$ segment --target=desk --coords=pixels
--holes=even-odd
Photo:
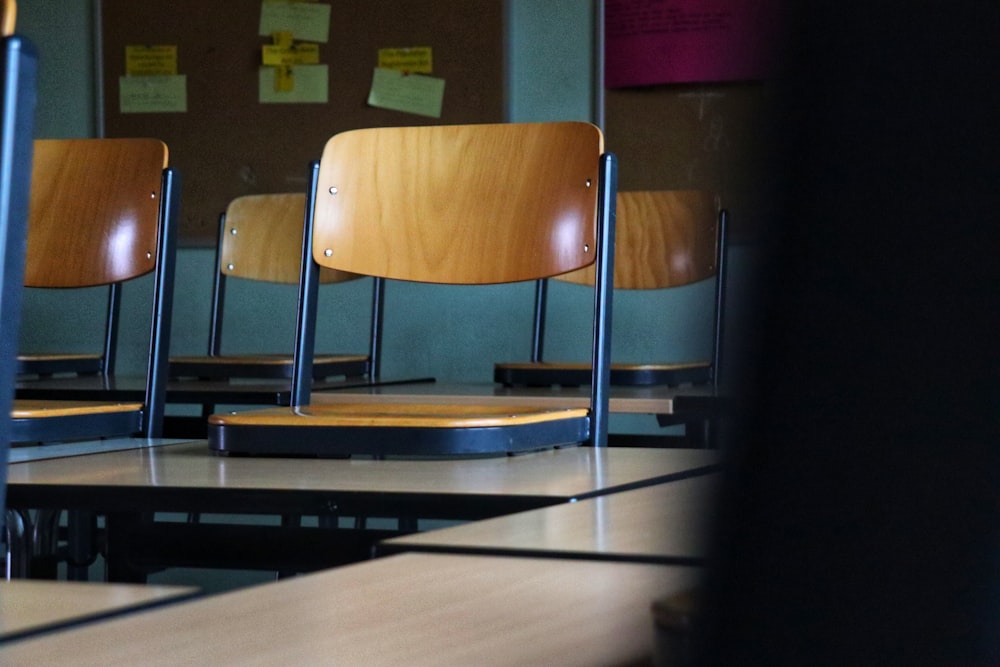
[[[374,396],[385,403],[397,403],[417,400],[430,403],[469,404],[523,405],[528,398],[532,404],[544,407],[588,407],[590,399],[590,386],[572,387],[507,387],[497,384],[475,384],[431,382],[416,384],[401,384],[363,388],[348,388],[343,391],[327,392],[321,389],[312,393],[312,403],[355,403],[370,402]],[[609,395],[609,410],[614,413],[674,415],[682,412],[707,414],[718,409],[720,399],[711,387],[703,386],[672,387],[660,386],[628,387],[613,386]]]
[[[192,597],[198,592],[196,588],[167,586],[144,586],[124,584],[100,584],[57,581],[39,581],[14,580],[0,582],[0,643],[120,614]]]
[[[321,390],[312,393],[312,403],[364,403],[375,399],[387,403],[401,403],[417,400],[430,403],[463,404],[523,405],[527,402],[544,407],[588,407],[590,402],[590,386],[566,387],[507,387],[497,384],[453,383],[431,382],[427,383],[360,388],[348,388],[342,391],[328,392]],[[684,424],[685,430],[683,446],[715,446],[717,428],[712,427],[724,414],[727,400],[708,385],[675,387],[659,386],[611,386],[609,397],[610,413],[654,415],[661,426]],[[660,447],[666,435],[621,437],[625,445],[640,444],[648,440]],[[618,439],[611,433],[612,445]]]
[[[490,519],[391,539],[376,546],[377,553],[413,551],[594,559],[672,564],[701,564],[707,555],[706,529],[711,523],[714,497],[720,485],[720,474],[711,474]]]
[[[157,558],[186,564],[213,563],[230,558],[244,568],[309,570],[367,557],[374,542],[398,535],[403,531],[301,528],[296,517],[319,516],[325,526],[335,527],[337,517],[392,517],[415,523],[416,519],[476,520],[708,473],[720,467],[719,452],[693,449],[569,448],[515,456],[483,458],[406,460],[248,458],[213,456],[204,440],[179,444],[9,465],[7,504],[12,509],[75,509],[107,514],[109,568],[115,559],[151,566]],[[249,526],[201,525],[176,522],[138,523],[134,518],[142,512],[205,512],[282,515],[282,526]],[[128,578],[127,574],[110,571],[113,578]]]
[[[403,554],[250,588],[0,648],[0,664],[211,665],[429,665],[596,666],[647,664],[653,652],[652,600],[691,586],[698,570],[658,565],[428,554]]]

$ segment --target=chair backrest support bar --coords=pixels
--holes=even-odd
[[[153,305],[151,309],[149,361],[146,382],[145,412],[143,422],[143,435],[150,438],[162,436],[166,397],[166,383],[168,375],[169,352],[175,275],[176,239],[179,219],[179,208],[181,181],[179,174],[169,167],[163,171],[158,232],[159,238],[153,289]]]
[[[591,390],[591,424],[588,444],[600,447],[606,446],[609,421],[610,368],[614,262],[617,173],[617,161],[614,154],[607,153],[601,157],[598,187],[598,236],[596,266]]]

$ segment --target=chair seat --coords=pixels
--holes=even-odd
[[[144,405],[140,403],[30,399],[15,399],[11,413],[12,421],[12,442],[41,442],[59,440],[90,439],[103,437],[130,436],[143,430]]]
[[[191,377],[219,379],[226,378],[291,378],[293,362],[291,354],[249,354],[244,355],[192,356],[171,357],[169,364],[169,375],[174,378]],[[369,356],[365,354],[329,354],[316,356],[313,368],[313,378],[322,378],[334,376],[356,377],[364,375],[370,372]]]
[[[575,445],[586,439],[589,427],[589,410],[585,408],[544,408],[531,406],[451,405],[420,403],[372,403],[359,405],[325,404],[265,409],[238,413],[212,415],[208,421],[210,449],[227,453],[328,456],[345,456],[357,453],[388,455],[504,454],[550,448],[555,444]],[[276,444],[273,433],[287,434],[282,444]]]
[[[635,363],[611,363],[610,384],[616,386],[641,386],[654,385],[677,386],[684,384],[701,384],[711,381],[712,364],[706,360],[680,363]],[[513,362],[494,364],[494,381],[507,386],[549,386],[553,385],[574,386],[589,384],[591,377],[591,367],[589,363],[579,362]]]
[[[49,400],[40,399],[15,399],[11,415],[15,418],[48,417],[93,414],[122,413],[140,411],[144,408],[142,403],[109,403],[94,401]]]

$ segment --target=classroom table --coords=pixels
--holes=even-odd
[[[319,390],[312,393],[312,403],[369,403],[373,398],[386,403],[400,403],[416,400],[428,403],[465,404],[524,405],[526,399],[541,407],[588,407],[590,399],[590,386],[560,387],[507,387],[497,384],[440,382],[427,382],[386,386],[346,388],[342,391],[330,392]],[[671,415],[680,413],[707,414],[717,410],[721,399],[710,386],[612,386],[609,395],[609,408],[612,413],[651,414]]]
[[[300,665],[313,664],[437,666],[499,665],[594,666],[650,664],[654,649],[653,600],[696,585],[699,569],[645,564],[433,554],[402,554],[265,584],[1,647],[0,664],[205,665]]]
[[[0,644],[7,642],[80,624],[190,598],[199,593],[197,588],[178,586],[151,586],[128,584],[107,584],[60,581],[12,580],[0,582]]]
[[[715,494],[721,484],[721,472],[641,488],[445,528],[388,539],[376,545],[376,553],[385,554],[408,551],[570,558],[674,564],[703,564],[708,556],[708,530],[712,524]]]
[[[224,563],[231,568],[309,570],[368,557],[375,542],[415,530],[418,519],[476,520],[709,473],[721,467],[720,453],[711,450],[571,447],[513,456],[431,459],[328,459],[225,457],[209,452],[206,440],[185,443],[9,465],[7,506],[13,509],[68,509],[105,515],[109,577],[115,580],[134,580],[131,565],[149,567],[166,562],[191,565]],[[140,516],[152,512],[183,513],[256,514],[282,517],[279,526],[173,521],[147,521]],[[342,517],[356,520],[382,516],[401,520],[399,529],[373,529],[364,525],[340,527]],[[318,517],[318,527],[303,525],[300,517]]]

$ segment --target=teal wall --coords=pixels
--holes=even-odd
[[[488,288],[485,302],[476,289],[393,283],[388,287],[383,375],[390,377],[434,375],[442,380],[490,381],[493,361],[524,359],[528,353],[532,289],[530,284]],[[593,105],[592,3],[588,0],[509,0],[507,110],[511,121],[591,120]],[[95,136],[94,11],[92,0],[20,0],[18,30],[37,44],[41,59],[37,137]],[[694,359],[708,351],[710,286],[698,285],[653,296],[622,293],[616,300],[615,355],[635,359],[664,356],[650,330],[671,338],[669,359]],[[98,335],[104,296],[96,290],[84,297],[28,290],[23,320],[21,349],[36,351],[92,349],[91,338]],[[257,349],[260,344],[273,351],[288,351],[292,340],[295,290],[290,287],[240,289],[235,284],[229,300],[232,316],[227,349],[234,351]],[[179,251],[171,351],[180,354],[203,353],[206,343],[213,254],[209,249],[184,248]],[[318,350],[364,350],[370,285],[365,280],[351,284],[324,288],[317,342]],[[140,302],[149,285],[142,283],[125,289],[125,328],[121,334],[120,368],[127,372],[144,368],[147,324]],[[570,318],[572,306],[562,305],[568,325],[554,328],[547,349],[550,358],[565,354],[585,359],[589,322]],[[747,258],[739,251],[733,253],[732,303],[737,304]],[[558,286],[552,300],[565,293],[584,310],[589,303],[574,287]]]

